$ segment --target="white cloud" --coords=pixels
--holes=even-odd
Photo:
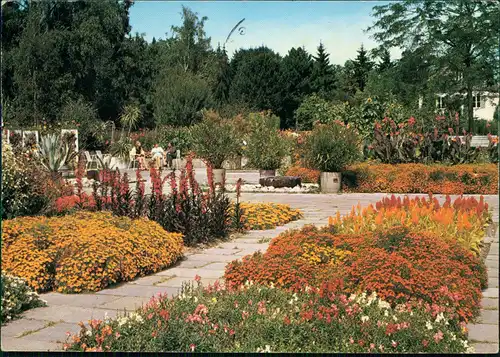
[[[369,16],[358,16],[354,18],[348,17],[340,19],[319,18],[315,23],[303,24],[295,24],[292,20],[284,24],[269,22],[258,22],[247,20],[244,24],[246,30],[244,36],[235,32],[226,46],[229,55],[233,54],[236,49],[243,48],[256,47],[264,45],[278,52],[283,56],[293,47],[304,47],[310,54],[314,55],[321,40],[330,56],[330,63],[343,65],[346,60],[355,58],[358,50],[362,43],[368,51],[376,46],[376,42],[370,38],[369,34],[363,32],[373,21]],[[393,59],[400,57],[400,50],[391,50],[391,55]],[[218,39],[214,36],[211,43],[224,42],[225,38]]]

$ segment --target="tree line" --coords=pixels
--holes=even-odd
[[[34,126],[58,122],[76,122],[85,130],[101,131],[103,123],[111,121],[118,125],[125,108],[134,108],[140,114],[139,127],[150,128],[160,125],[187,126],[199,121],[202,108],[214,109],[227,116],[269,109],[279,116],[282,128],[295,128],[297,124],[297,110],[304,101],[312,95],[328,102],[358,106],[368,98],[376,97],[382,102],[398,103],[410,111],[417,111],[419,98],[423,98],[424,106],[435,109],[435,93],[464,93],[464,97],[454,98],[445,104],[452,111],[463,105],[472,126],[472,91],[477,88],[498,91],[498,48],[499,8],[497,2],[456,0],[443,2],[410,0],[373,7],[374,23],[368,30],[381,46],[369,52],[361,44],[356,57],[340,65],[330,63],[328,48],[319,42],[316,53],[310,54],[303,48],[292,48],[283,56],[266,47],[238,49],[230,59],[223,45],[214,45],[204,29],[208,19],[183,6],[180,25],[172,26],[166,38],[147,42],[143,35],[133,32],[128,17],[133,0],[74,1],[68,2],[50,0],[42,2],[19,0],[2,4],[2,113],[8,126]],[[388,48],[401,47],[403,56],[397,60],[391,59]]]

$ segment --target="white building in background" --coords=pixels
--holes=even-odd
[[[477,119],[481,119],[490,121],[493,120],[495,110],[499,104],[499,93],[489,92],[473,92],[473,103],[474,117]],[[436,109],[444,109],[444,99],[448,94],[436,94]],[[419,100],[419,108],[421,108],[423,104],[423,100],[421,97]],[[462,105],[462,113],[465,113],[466,109],[464,105]],[[465,97],[466,97],[466,94],[461,94]],[[461,95],[457,93],[456,96]]]

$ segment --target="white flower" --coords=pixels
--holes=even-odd
[[[85,333],[86,336],[92,336],[92,332],[89,330],[88,329]]]
[[[398,321],[397,317],[395,316],[397,315],[393,315],[393,319],[394,321]]]
[[[426,323],[426,327],[428,330],[432,330],[433,328],[433,327],[430,321],[427,321]]]
[[[357,295],[355,294],[351,294],[349,298],[350,301],[351,299],[351,301],[355,299],[356,299]]]
[[[362,322],[365,322],[369,320],[369,316],[362,316],[361,319]]]
[[[198,299],[195,295],[194,300],[196,302],[198,302]]]
[[[386,317],[390,316],[389,315],[388,310],[385,310],[384,315]]]
[[[436,318],[435,322],[438,323],[443,320],[445,320],[445,318],[442,312],[438,314]]]
[[[451,333],[451,340],[454,341],[457,339],[455,334],[453,333]]]
[[[384,309],[390,309],[391,306],[390,305],[388,302],[381,300],[379,300],[378,304],[379,308]]]

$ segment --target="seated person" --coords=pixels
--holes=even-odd
[[[132,149],[129,154],[130,158],[130,160],[137,160],[139,164],[139,169],[142,170],[146,170],[148,169],[146,160],[145,159],[145,153],[139,141],[137,141]]]
[[[170,143],[169,142],[167,149],[167,165],[168,167],[172,167],[173,157],[174,159],[175,151],[176,151],[174,146]]]
[[[154,148],[151,151],[152,158],[155,164],[156,169],[160,169],[161,167],[161,160],[164,158],[165,154],[164,150],[157,144],[154,144]]]

